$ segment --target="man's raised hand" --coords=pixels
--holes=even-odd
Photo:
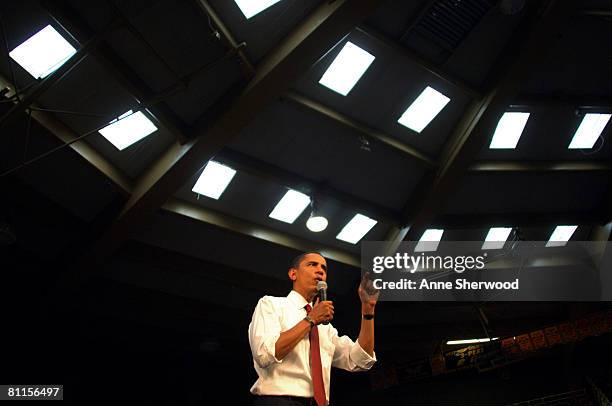
[[[363,277],[359,286],[358,291],[359,296],[362,306],[373,310],[378,300],[379,294],[380,296],[380,291],[374,287],[373,282],[371,278],[371,275],[368,271]]]

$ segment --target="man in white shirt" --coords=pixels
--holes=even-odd
[[[294,259],[287,273],[293,284],[293,290],[285,297],[264,296],[257,304],[249,328],[249,340],[255,369],[259,377],[250,391],[256,396],[255,405],[308,405],[325,406],[329,402],[330,386],[330,374],[332,366],[351,371],[364,371],[370,369],[376,360],[374,350],[374,312],[379,293],[374,289],[371,281],[364,279],[358,289],[362,314],[361,327],[357,343],[346,336],[339,336],[337,330],[329,323],[334,317],[334,307],[332,301],[321,301],[317,298],[311,306],[317,292],[317,283],[327,279],[327,266],[325,258],[317,252],[307,252]]]

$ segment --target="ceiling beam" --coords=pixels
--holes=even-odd
[[[579,172],[606,171],[612,171],[612,163],[603,161],[536,161],[480,161],[469,166],[468,171],[473,172],[565,172],[570,171]]]
[[[423,58],[422,56],[387,37],[372,27],[364,25],[360,25],[356,30],[384,46],[390,49],[405,59],[412,64],[416,64],[434,76],[455,87],[475,99],[479,99],[483,96],[481,91],[467,82],[453,75],[448,72],[444,72],[441,68]]]
[[[575,212],[517,213],[513,212],[503,213],[477,213],[455,214],[446,214],[437,216],[432,223],[432,227],[444,229],[470,229],[487,228],[495,226],[526,226],[530,227],[559,225],[560,224],[571,224],[593,226],[601,225],[610,220],[610,216],[606,216],[604,213],[595,211],[586,211],[584,212]]]
[[[291,236],[275,230],[229,216],[210,209],[172,199],[163,208],[163,209],[244,235],[257,238],[271,243],[295,249],[303,252],[315,250],[320,250],[320,244]],[[131,195],[133,188],[133,181],[111,163],[103,156],[82,139],[75,143],[80,136],[56,118],[50,113],[42,111],[32,111],[32,117],[62,143],[70,143],[69,147],[110,180],[127,196]],[[345,264],[358,267],[359,259],[354,255],[332,248],[322,249],[330,258]],[[239,154],[226,151],[220,156],[234,162],[239,160]],[[0,75],[0,88],[7,88],[14,89],[12,83]],[[265,174],[270,170],[270,176],[277,177],[279,173],[264,167],[258,174]],[[369,206],[369,202],[361,202],[364,210]],[[383,212],[378,213],[375,208],[369,208],[384,218]],[[252,162],[248,162],[250,168],[257,168]],[[335,191],[327,192],[335,197]],[[361,204],[355,200],[355,205]]]
[[[566,107],[587,111],[600,109],[606,111],[612,109],[612,97],[600,95],[582,94],[569,94],[561,93],[557,94],[554,93],[550,94],[522,94],[515,97],[509,105],[515,107]]]
[[[608,18],[612,18],[612,9],[585,9],[581,11],[581,14],[587,16],[592,16]]]
[[[219,29],[221,37],[228,47],[238,50],[237,54],[241,61],[241,68],[245,77],[250,79],[256,72],[255,67],[248,57],[244,49],[241,48],[230,31],[216,12],[211,6],[207,0],[195,0],[197,5],[211,20],[214,26],[215,26]]]
[[[233,168],[286,186],[304,193],[316,199],[321,197],[335,200],[346,206],[361,212],[384,223],[398,226],[401,222],[400,213],[389,209],[374,202],[363,199],[354,195],[329,186],[322,182],[312,179],[275,165],[226,147],[216,155],[214,159]]]
[[[420,163],[428,167],[436,167],[437,164],[435,160],[417,149],[391,136],[371,128],[324,105],[296,92],[292,91],[284,94],[282,97],[299,105],[303,106],[324,116],[342,125],[355,130],[362,135],[368,138],[376,140],[410,158],[415,159]]]
[[[222,159],[227,159],[244,171],[275,180],[275,181],[291,185],[306,187],[345,203],[346,205],[360,209],[378,219],[389,224],[400,225],[400,215],[390,210],[351,195],[317,183],[261,161],[230,150],[224,150]],[[153,92],[125,62],[113,51],[108,47],[101,46],[95,53],[96,58],[115,79],[137,100],[144,101],[153,98]],[[196,0],[197,4],[211,19],[221,32],[229,48],[233,49],[243,62],[246,77],[252,77],[255,69],[243,50],[243,44],[238,44],[229,30],[207,1],[203,0]],[[49,5],[48,10],[57,21],[70,26],[77,36],[82,39],[92,35],[92,30],[72,8],[65,6]],[[435,165],[432,160],[419,152],[385,134],[380,134],[346,118],[343,123],[359,130],[369,137],[374,137],[399,150],[430,165]],[[163,106],[152,107],[156,121],[171,132],[179,142],[184,142],[190,137],[183,132],[185,125],[177,120],[173,113],[169,114],[168,109]],[[330,109],[311,101],[300,99],[294,101],[308,104],[324,114],[337,120],[340,115]]]
[[[306,252],[315,250],[322,253],[325,257],[341,263],[356,267],[360,267],[360,259],[356,256],[336,249],[331,247],[322,247],[320,243],[303,239],[286,234],[264,226],[258,225],[212,210],[183,201],[171,197],[162,207],[165,210],[207,223],[216,226],[244,235],[255,238],[300,251]]]
[[[68,144],[72,150],[73,150],[114,183],[126,194],[130,194],[133,186],[131,179],[113,165],[104,157],[86,142],[74,142],[79,138],[79,134],[76,133],[59,120],[52,114],[44,111],[36,110],[32,110],[31,116],[40,124],[63,143]],[[0,88],[4,88],[15,89],[14,85],[5,78],[0,75]],[[35,102],[31,107],[38,107]],[[7,96],[11,97],[11,92]]]
[[[135,186],[134,191],[119,217],[110,227],[100,241],[92,247],[91,258],[95,261],[102,260],[116,250],[129,236],[131,231],[145,222],[154,213],[195,173],[226,144],[236,136],[258,113],[288,90],[289,85],[299,78],[316,60],[343,37],[349,31],[374,11],[381,0],[363,0],[343,1],[339,0],[331,3],[323,3],[290,34],[269,56],[258,68],[253,80],[227,111],[210,127],[204,131],[196,131],[197,138],[183,145],[176,143],[169,148],[164,155],[143,174]]]
[[[351,195],[317,183],[261,161],[230,150],[224,150],[222,155],[216,157],[229,160],[243,171],[256,174],[289,185],[301,185],[345,203],[346,205],[360,209],[378,219],[389,224],[399,225],[400,217],[398,213]],[[101,46],[95,53],[96,58],[115,79],[137,100],[144,101],[154,98],[153,92],[125,62],[113,51],[108,47]],[[196,0],[197,5],[208,15],[221,32],[229,48],[241,58],[246,77],[252,77],[255,69],[244,51],[244,44],[238,44],[229,30],[207,1],[203,0]],[[55,5],[48,9],[57,20],[65,24],[69,24],[79,38],[83,39],[93,34],[92,30],[73,9],[67,6],[63,7]],[[184,131],[184,125],[177,120],[173,113],[169,114],[168,109],[163,106],[156,106],[149,109],[156,110],[154,116],[161,126],[167,129],[181,142],[185,142],[189,137]],[[368,136],[376,136],[387,141],[387,145],[396,145],[402,144],[386,135],[379,135],[357,123],[349,123],[350,127],[363,129]],[[416,151],[413,156],[419,159],[424,159],[431,165],[433,161]],[[410,146],[399,145],[402,152],[414,151]],[[327,108],[328,115],[335,116],[340,116]],[[130,24],[127,20],[123,24]]]
[[[418,240],[435,218],[437,213],[458,186],[460,180],[476,157],[489,141],[498,121],[535,64],[545,56],[544,50],[557,40],[559,31],[565,26],[572,12],[571,2],[535,2],[529,2],[525,10],[525,15],[517,28],[513,37],[490,72],[488,80],[488,91],[484,97],[470,105],[456,129],[449,139],[440,158],[441,165],[436,172],[425,175],[413,193],[404,210],[406,224],[404,228],[389,233],[389,250],[393,251],[402,240]]]

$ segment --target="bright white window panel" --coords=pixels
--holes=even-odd
[[[48,25],[18,46],[9,53],[10,57],[14,60],[30,74],[37,79],[44,78],[61,66],[67,60],[76,53],[76,49],[57,32],[51,25]]]
[[[444,230],[442,229],[427,229],[423,234],[415,248],[415,252],[431,252],[437,250],[443,234]]]
[[[592,148],[601,134],[610,119],[611,115],[612,114],[587,113],[584,117],[574,135],[567,149],[588,149]]]
[[[504,246],[513,228],[506,228],[502,227],[498,228],[495,227],[490,229],[485,239],[485,241],[482,247],[483,250],[502,249]]]
[[[323,75],[319,83],[340,94],[346,96],[359,80],[374,60],[374,56],[350,42],[347,42]]]
[[[336,237],[337,239],[353,244],[355,244],[361,240],[377,223],[377,221],[361,214],[356,214],[343,228],[340,232]]]
[[[480,343],[493,341],[499,339],[498,337],[494,337],[490,339],[488,338],[471,339],[457,340],[453,340],[447,341],[446,345],[458,345],[465,344]]]
[[[112,120],[110,124],[99,131],[104,137],[118,149],[122,150],[126,148],[147,136],[158,129],[143,113],[139,111],[135,113],[131,110],[129,111],[120,116],[118,120]]]
[[[419,133],[431,122],[450,101],[448,97],[428,86],[407,109],[398,120],[399,123],[412,130]]]
[[[234,0],[244,15],[248,19],[258,14],[264,10],[279,2],[281,0]]]
[[[310,197],[300,192],[293,190],[288,190],[269,215],[272,218],[287,223],[292,224],[310,203]]]
[[[530,113],[522,112],[506,112],[499,121],[495,131],[490,145],[490,149],[515,149],[530,115]]]
[[[227,166],[211,160],[207,164],[192,190],[194,192],[215,199],[219,199],[235,175],[237,171]]]
[[[573,225],[571,226],[557,226],[553,232],[549,240],[546,245],[546,247],[558,247],[565,246],[574,233],[578,226]]]

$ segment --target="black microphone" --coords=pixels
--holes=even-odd
[[[327,301],[327,283],[324,281],[318,281],[317,284],[317,288],[320,302],[321,301]],[[326,325],[329,324],[329,321],[324,321],[322,324]]]

